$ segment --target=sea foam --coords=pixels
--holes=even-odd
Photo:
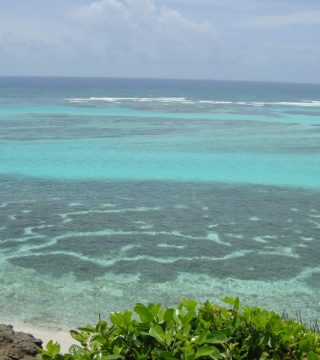
[[[201,99],[199,100],[189,99],[185,97],[87,97],[83,98],[66,98],[66,100],[71,103],[94,103],[98,102],[113,103],[122,103],[133,102],[137,103],[142,102],[146,102],[150,103],[155,102],[162,103],[191,104],[214,105],[236,105],[260,107],[267,106],[286,106],[309,107],[320,107],[320,100],[287,101],[261,102],[263,101],[239,101],[219,100],[215,100]]]

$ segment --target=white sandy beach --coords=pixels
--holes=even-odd
[[[52,329],[40,328],[33,327],[26,325],[17,324],[17,325],[13,324],[15,331],[20,331],[32,334],[36,338],[40,338],[43,342],[43,347],[45,347],[48,341],[52,340],[60,344],[62,353],[68,352],[70,345],[78,343],[70,335],[69,333]]]

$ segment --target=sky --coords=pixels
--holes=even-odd
[[[320,0],[27,0],[0,0],[0,76],[79,76],[177,78],[301,82],[320,83]]]

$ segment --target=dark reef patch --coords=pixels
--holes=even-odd
[[[91,262],[85,261],[82,260],[69,255],[59,254],[53,254],[49,255],[41,255],[33,256],[33,255],[21,257],[10,258],[9,260],[12,264],[26,268],[33,269],[38,272],[55,277],[60,277],[70,273],[83,280],[87,280],[104,274],[104,271],[102,267]]]
[[[20,267],[31,268],[54,277],[72,273],[80,279],[91,279],[109,272],[119,274],[138,274],[143,281],[162,282],[175,279],[179,273],[205,274],[217,278],[272,281],[294,277],[305,268],[318,266],[318,240],[319,226],[318,222],[320,197],[320,191],[278,187],[192,183],[140,182],[116,183],[110,182],[52,181],[5,177],[0,179],[0,195],[2,200],[1,215],[3,226],[0,230],[0,250],[11,263]],[[83,260],[80,256],[88,256],[91,261]]]

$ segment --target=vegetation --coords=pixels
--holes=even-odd
[[[100,318],[96,326],[88,326],[70,332],[74,339],[78,341],[80,345],[72,345],[68,354],[60,355],[60,346],[50,341],[45,349],[40,352],[39,358],[43,360],[102,360],[135,359],[141,360],[152,359],[172,360],[177,359],[189,360],[202,359],[301,359],[320,360],[320,339],[319,334],[308,329],[300,323],[290,320],[285,320],[274,312],[270,312],[257,307],[239,306],[239,299],[225,298],[226,308],[209,302],[198,305],[196,301],[190,300],[183,300],[176,309],[166,308],[159,304],[153,304],[146,306],[142,304],[137,304],[133,311],[115,312],[110,314],[110,324]]]

